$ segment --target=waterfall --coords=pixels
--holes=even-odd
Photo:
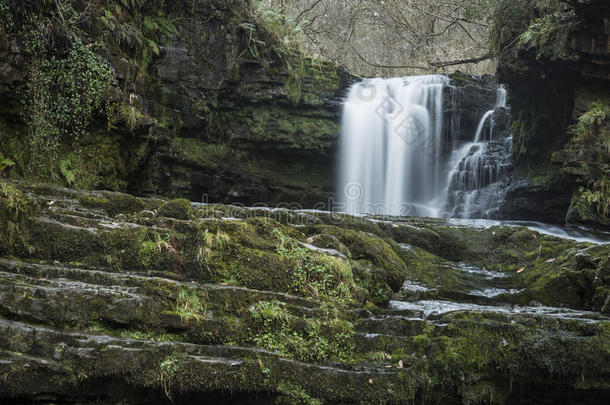
[[[450,164],[450,171],[446,202],[446,209],[450,216],[465,218],[490,218],[494,216],[504,198],[506,186],[504,183],[507,179],[511,168],[512,136],[495,133],[495,115],[497,111],[506,108],[506,90],[501,86],[497,89],[496,104],[493,109],[486,112],[482,117],[477,127],[473,141],[465,144],[454,154]],[[483,132],[488,127],[488,136],[483,138]]]
[[[347,212],[399,215],[407,215],[415,204],[426,208],[426,214],[436,216],[439,207],[429,203],[436,198],[444,185],[441,176],[442,170],[443,90],[450,80],[443,76],[421,76],[390,79],[370,79],[353,86],[344,105],[343,117],[341,155],[342,201]]]
[[[460,133],[461,116],[454,113],[459,103],[450,78],[438,75],[386,79],[368,79],[353,85],[344,104],[340,153],[340,187],[339,200],[345,212],[384,215],[410,215],[435,217],[448,216],[472,216],[473,207],[482,207],[480,193],[476,195],[472,191],[481,191],[506,173],[489,157],[497,151],[497,145],[493,144],[496,109],[505,107],[506,91],[501,87],[495,90],[494,97],[468,142],[464,142],[464,135]],[[451,122],[445,129],[444,122],[450,112]]]

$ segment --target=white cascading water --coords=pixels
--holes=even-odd
[[[486,112],[470,142],[461,145],[453,133],[448,140],[444,139],[444,112],[443,93],[451,81],[448,77],[436,75],[387,79],[369,79],[353,85],[344,104],[341,141],[340,172],[340,200],[344,211],[352,213],[364,213],[382,215],[411,215],[435,217],[446,216],[470,216],[471,208],[465,209],[465,205],[480,202],[473,192],[490,184],[490,180],[497,178],[501,173],[484,179],[475,166],[487,168],[485,163],[487,143],[492,140],[494,110]],[[506,94],[504,89],[498,89],[496,105],[501,107],[505,106]],[[489,136],[483,140],[485,129],[490,126]]]
[[[448,216],[464,218],[488,218],[493,217],[505,195],[505,185],[501,183],[506,179],[511,166],[512,137],[501,137],[494,131],[495,127],[494,115],[497,109],[506,108],[506,91],[502,86],[498,88],[495,108],[486,112],[482,117],[478,125],[472,142],[468,142],[453,153],[449,166],[448,184],[446,201],[447,201]],[[487,127],[488,132],[484,133]]]
[[[420,215],[435,216],[439,214],[437,204],[433,203],[444,186],[441,175],[443,168],[441,156],[443,113],[442,107],[443,87],[449,83],[449,78],[442,76],[422,76],[390,79],[370,79],[353,86],[344,105],[342,131],[341,173],[343,197],[342,201],[347,212],[392,215],[403,215],[412,214],[412,206],[419,206],[425,210]]]

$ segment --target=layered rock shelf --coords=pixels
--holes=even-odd
[[[610,393],[610,246],[555,238],[524,227],[497,226],[473,228],[446,221],[406,218],[355,217],[328,212],[255,209],[141,198],[110,192],[89,192],[15,182],[1,182],[0,189],[0,395],[3,401],[71,403],[198,403],[207,400],[222,403],[512,403],[604,403]]]

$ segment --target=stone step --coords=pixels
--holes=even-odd
[[[174,342],[147,341],[62,331],[0,319],[0,345],[4,350],[0,355],[0,375],[6,376],[4,384],[0,384],[0,395],[32,394],[31,384],[41,380],[46,381],[44,388],[59,393],[71,384],[82,384],[92,379],[124,378],[136,387],[169,390],[168,395],[179,390],[183,393],[219,390],[251,391],[256,390],[275,390],[279,383],[293,381],[308,391],[321,393],[327,398],[349,402],[362,401],[362,392],[353,387],[368,386],[370,393],[365,396],[372,400],[391,385],[399,370],[365,366],[347,367],[337,364],[313,364],[282,358],[273,353],[259,349],[242,347],[197,345]]]

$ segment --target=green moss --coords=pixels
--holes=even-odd
[[[354,348],[352,338],[353,332],[353,326],[350,322],[336,318],[336,313],[330,309],[323,318],[315,318],[306,316],[297,317],[286,310],[285,304],[276,301],[258,303],[250,308],[251,322],[250,320],[251,329],[254,333],[252,340],[256,345],[284,356],[294,357],[305,361],[318,362],[332,360],[345,360],[349,359]]]
[[[145,204],[139,199],[130,195],[126,194],[107,192],[96,192],[98,193],[82,194],[79,197],[79,201],[84,207],[101,209],[111,216],[114,216],[120,213],[125,214],[131,214],[136,213],[146,208]]]
[[[32,205],[23,193],[11,184],[0,181],[0,230],[0,253],[3,254],[22,252],[28,248],[26,222],[33,211]]]
[[[205,314],[206,308],[206,298],[197,292],[181,289],[178,294],[176,302],[176,310],[183,319],[195,318],[199,318]]]
[[[400,288],[407,274],[407,270],[405,265],[395,252],[390,244],[381,238],[373,234],[363,232],[349,229],[343,229],[336,226],[328,225],[318,225],[302,228],[305,232],[311,235],[316,234],[326,234],[335,236],[349,251],[353,260],[367,259],[374,267],[368,270],[373,273],[370,277],[377,280],[385,283],[391,290],[396,291]]]
[[[84,189],[110,189],[116,191],[124,190],[126,186],[126,179],[129,173],[129,169],[126,163],[128,160],[124,158],[123,153],[124,148],[119,137],[110,135],[101,131],[94,131],[82,137],[74,154],[78,157],[72,161],[75,171],[75,181],[73,185],[77,188]]]
[[[277,391],[282,395],[276,400],[276,404],[283,405],[322,405],[323,402],[317,399],[310,396],[303,388],[296,384],[287,382],[280,382],[277,387]]]
[[[168,202],[159,208],[159,215],[163,217],[172,218],[182,220],[186,220],[191,219],[193,215],[193,210],[192,205],[189,200],[183,199],[176,199]]]
[[[244,153],[232,148],[226,144],[216,143],[212,144],[203,142],[197,139],[189,138],[173,138],[171,148],[173,153],[186,159],[192,162],[202,164],[208,167],[214,168],[239,161],[241,158],[245,157]]]

